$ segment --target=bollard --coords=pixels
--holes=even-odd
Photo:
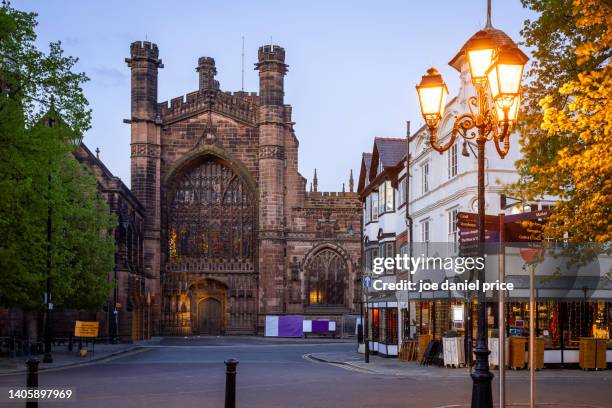
[[[26,386],[29,388],[38,388],[38,370],[39,360],[34,358],[26,361],[27,369],[27,373]],[[26,408],[38,408],[38,401],[26,401]]]
[[[226,383],[225,404],[225,408],[236,408],[236,368],[239,363],[236,359],[231,358],[226,360],[225,359],[226,371]]]

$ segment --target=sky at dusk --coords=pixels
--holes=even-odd
[[[486,15],[486,0],[323,1],[81,1],[37,1],[15,0],[10,3],[17,9],[38,12],[38,45],[46,51],[49,41],[61,40],[66,53],[80,59],[77,69],[86,73],[91,79],[84,88],[93,112],[92,128],[85,134],[84,142],[93,150],[100,147],[100,156],[109,169],[130,186],[130,128],[122,120],[130,116],[130,72],[123,59],[129,56],[130,42],[145,39],[158,44],[164,67],[159,74],[159,102],[196,90],[198,79],[195,69],[199,56],[215,57],[221,89],[234,92],[241,89],[241,37],[245,37],[245,91],[258,91],[257,73],[254,69],[258,46],[272,42],[286,48],[286,62],[290,65],[285,84],[285,102],[292,105],[296,134],[300,142],[299,171],[310,181],[316,166],[320,191],[339,191],[352,168],[357,179],[362,151],[371,151],[374,137],[404,137],[406,120],[412,121],[413,131],[422,125],[415,86],[428,67],[433,65],[441,71],[452,95],[458,90],[458,73],[447,64],[470,36],[484,26]],[[493,0],[492,20],[495,27],[503,30],[517,42],[524,19],[535,16],[522,8],[519,0]]]

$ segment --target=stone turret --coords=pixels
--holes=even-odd
[[[162,62],[159,58],[159,53],[157,45],[146,41],[136,41],[131,44],[130,49],[130,58],[125,59],[126,63],[131,69],[131,107],[132,119],[155,121],[157,113],[158,68],[163,68]]]
[[[198,66],[196,70],[199,74],[199,91],[215,91],[219,89],[219,82],[215,80],[215,76],[217,72],[215,65],[215,60],[210,57],[200,57],[198,60]]]
[[[284,101],[284,77],[287,71],[288,65],[285,64],[285,50],[281,47],[273,45],[266,45],[259,48],[258,55],[258,62],[255,67],[259,71],[260,85],[260,101],[261,105],[283,105]]]
[[[257,68],[259,72],[259,86],[260,92],[259,105],[259,191],[265,195],[260,196],[259,216],[260,224],[260,249],[259,266],[261,287],[260,296],[261,307],[264,313],[283,313],[286,306],[283,280],[285,276],[285,256],[287,248],[285,233],[287,222],[285,208],[286,164],[286,145],[289,129],[287,114],[290,108],[284,106],[284,76],[287,71],[284,49],[278,46],[268,45],[259,47]]]
[[[160,227],[161,223],[160,210],[160,144],[161,120],[158,109],[157,97],[158,87],[158,69],[163,67],[157,45],[146,41],[135,41],[130,46],[130,57],[125,59],[128,66],[131,70],[131,117],[129,121],[131,125],[131,190],[144,208],[145,219],[144,226],[144,249],[145,269],[151,274],[154,286],[149,288],[153,294],[152,301],[152,317],[154,321],[159,321],[161,314],[161,306],[159,286],[160,256]],[[151,334],[158,335],[155,325],[154,330]]]

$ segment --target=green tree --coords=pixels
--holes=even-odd
[[[91,113],[81,85],[88,79],[84,74],[73,72],[77,59],[64,55],[60,43],[50,43],[48,54],[42,52],[34,46],[36,19],[35,14],[18,11],[5,4],[0,9],[0,229],[3,238],[0,242],[0,305],[36,309],[41,309],[47,274],[47,220],[50,207],[52,223],[51,259],[53,284],[52,299],[56,307],[70,307],[88,309],[98,309],[107,297],[111,286],[107,279],[114,266],[114,240],[111,233],[117,221],[96,189],[96,180],[89,170],[77,161],[72,153],[82,135],[89,127]]]
[[[612,2],[592,0],[522,0],[523,5],[539,13],[535,21],[526,20],[522,33],[526,46],[531,47],[533,57],[524,92],[524,120],[520,126],[523,158],[517,163],[521,177],[519,182],[514,186],[515,192],[527,200],[536,200],[548,194],[560,198],[546,227],[547,235],[560,240],[567,232],[570,241],[606,243],[612,239],[612,148],[610,141],[612,102],[612,69],[609,62],[612,52]]]

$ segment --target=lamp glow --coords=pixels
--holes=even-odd
[[[419,101],[422,115],[429,127],[436,127],[444,112],[448,91],[447,87],[438,71],[434,68],[430,68],[427,72],[427,74],[423,76],[420,84],[416,86],[419,97]]]
[[[476,49],[468,50],[467,54],[470,70],[470,74],[473,82],[477,82],[486,79],[486,73],[491,65],[493,59],[494,53],[494,48],[486,48],[484,49]]]
[[[498,52],[491,66],[487,72],[488,81],[492,99],[496,107],[496,111],[498,120],[503,121],[504,115],[499,115],[506,109],[508,109],[508,121],[515,121],[518,111],[518,106],[520,102],[520,87],[524,66],[528,58],[516,47],[502,47]]]

